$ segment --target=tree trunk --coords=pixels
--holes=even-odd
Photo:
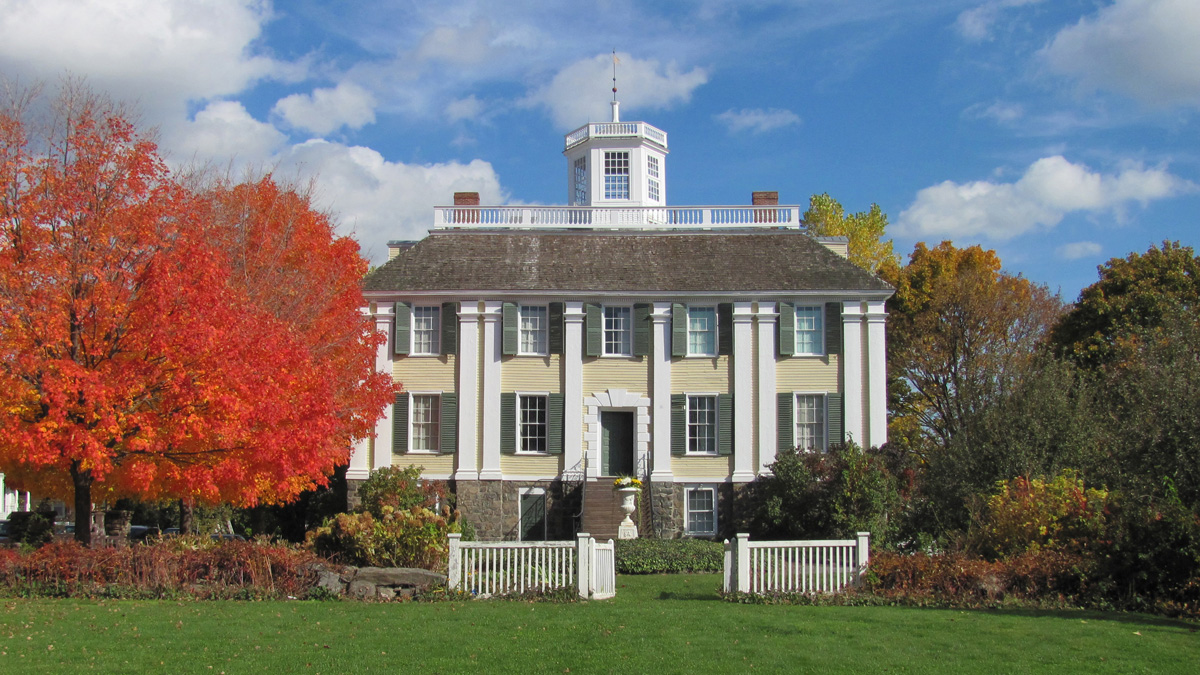
[[[91,547],[92,542],[92,507],[91,488],[94,481],[90,470],[81,470],[79,461],[72,461],[70,472],[74,486],[75,532],[75,540],[85,546]]]
[[[195,534],[194,511],[194,505],[183,499],[179,501],[180,511],[180,534]]]

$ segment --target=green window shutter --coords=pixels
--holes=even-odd
[[[686,305],[679,303],[672,303],[672,356],[686,356],[688,347],[687,342],[687,325],[688,321]]]
[[[778,356],[793,356],[795,351],[795,306],[791,303],[779,302],[778,329]]]
[[[563,424],[565,408],[565,398],[562,393],[548,394],[547,417],[547,451],[551,454],[563,454],[564,436]]]
[[[411,320],[412,308],[410,303],[404,302],[396,302],[395,310],[394,353],[398,355],[408,355],[410,352],[410,344]]]
[[[585,345],[584,354],[591,357],[600,356],[603,352],[603,314],[600,304],[587,303],[585,307]]]
[[[633,310],[633,353],[636,357],[649,355],[651,350],[650,342],[650,305],[646,303],[635,303]]]
[[[502,355],[509,356],[517,354],[519,342],[518,321],[518,306],[514,303],[505,302],[502,306]]]
[[[777,411],[777,433],[778,439],[777,450],[795,450],[793,409],[794,405],[794,394],[790,392],[777,393],[778,404]]]
[[[841,393],[830,393],[826,395],[827,413],[827,423],[828,443],[830,448],[845,444],[843,397]]]
[[[441,338],[440,353],[444,355],[457,354],[458,314],[458,303],[452,302],[442,303],[441,320]]]
[[[564,336],[564,303],[560,302],[551,302],[548,308],[548,319],[549,323],[548,332],[548,345],[549,353],[561,355],[565,353]]]
[[[729,394],[719,394],[717,398],[718,408],[718,454],[725,456],[731,455],[733,447],[733,396]]]
[[[731,355],[733,352],[733,303],[721,303],[717,307],[718,349],[717,353],[720,355]]]
[[[675,456],[682,456],[686,454],[687,440],[687,396],[683,394],[671,394],[671,454]]]
[[[500,449],[502,453],[513,454],[516,450],[516,393],[502,393],[501,397],[500,432]]]
[[[439,452],[443,454],[453,454],[457,448],[457,393],[442,393],[440,403],[441,415],[439,433]]]
[[[393,414],[393,452],[398,453],[407,453],[409,446],[408,437],[409,415],[409,395],[403,392],[395,395],[395,404]]]
[[[825,350],[826,354],[842,354],[842,303],[838,302],[830,302],[825,304]]]

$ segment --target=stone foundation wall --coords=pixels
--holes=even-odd
[[[700,485],[713,485],[707,484],[648,483],[643,489],[642,504],[650,507],[644,508],[639,525],[640,536],[651,536],[655,538],[679,538],[685,536],[686,518],[685,488]],[[735,494],[745,485],[741,484],[721,483],[715,485],[717,489],[717,539],[733,538],[735,532],[737,519]]]
[[[565,483],[560,480],[538,481],[452,481],[452,487],[456,496],[457,507],[463,518],[474,526],[478,540],[515,540],[519,538],[520,515],[520,488],[536,487],[544,488],[546,497],[546,521],[547,538],[551,540],[563,540],[573,538],[577,529],[576,516],[580,511],[581,490],[578,485]]]

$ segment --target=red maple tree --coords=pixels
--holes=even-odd
[[[204,191],[188,190],[172,177],[149,138],[137,130],[117,105],[70,84],[36,134],[32,130],[29,98],[0,111],[0,407],[7,419],[0,429],[0,467],[14,482],[50,495],[74,495],[77,539],[89,544],[91,503],[122,496],[246,504],[286,501],[324,480],[336,465],[347,462],[351,438],[365,436],[391,394],[390,378],[373,372],[378,336],[362,315],[358,280],[366,269],[353,241],[335,236],[327,217],[314,211],[304,193],[281,188],[269,179]]]

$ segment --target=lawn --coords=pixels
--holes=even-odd
[[[424,604],[366,604],[351,602],[232,602],[0,600],[0,672],[327,673],[564,673],[799,672],[1195,672],[1200,656],[1198,625],[1139,615],[1078,612],[962,611],[903,608],[755,606],[724,603],[717,598],[718,575],[620,576],[615,600],[573,604],[486,601]]]

